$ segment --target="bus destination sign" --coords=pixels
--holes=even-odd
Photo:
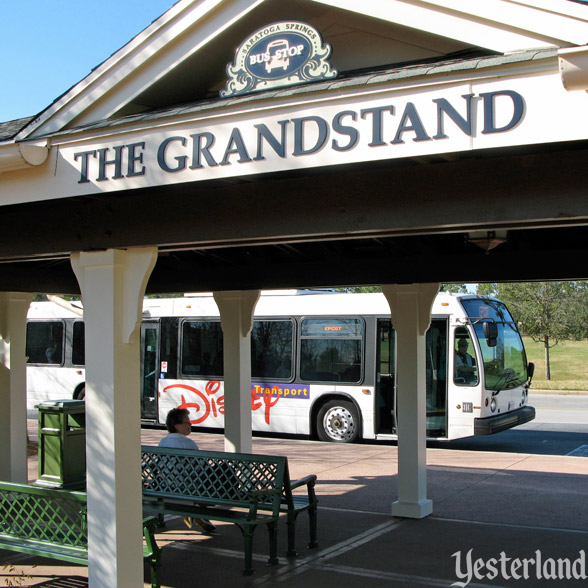
[[[224,89],[220,93],[221,97],[228,97],[258,91],[336,77],[337,71],[331,68],[327,60],[331,53],[330,45],[324,43],[320,34],[313,26],[298,22],[280,22],[263,27],[248,37],[238,48],[233,62],[227,65],[228,80]]]

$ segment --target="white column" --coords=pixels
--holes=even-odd
[[[89,588],[143,588],[142,531],[142,509],[140,473],[140,325],[142,313],[142,302],[148,278],[158,257],[156,248],[73,253],[71,260],[83,295],[86,350],[86,442],[88,509]]]
[[[225,452],[252,453],[251,382],[251,358],[250,335],[253,324],[253,313],[260,294],[258,290],[251,291],[236,291],[214,292],[214,298],[219,308],[223,333],[224,356],[225,436]]]
[[[27,461],[26,361],[25,350],[26,316],[32,297],[31,293],[1,292],[0,297],[0,446],[0,480],[26,484],[28,480]]]
[[[400,517],[423,518],[432,513],[432,501],[427,498],[426,471],[426,339],[425,335],[430,323],[431,307],[439,288],[439,284],[411,284],[407,285],[383,285],[383,292],[390,306],[393,326],[396,330],[398,434],[398,500],[392,504],[392,514]]]

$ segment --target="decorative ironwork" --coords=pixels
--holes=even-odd
[[[241,502],[245,506],[250,505],[250,492],[255,491],[281,489],[283,465],[283,458],[278,458],[273,462],[262,461],[254,457],[237,454],[235,458],[228,458],[226,453],[215,456],[209,452],[204,453],[176,450],[171,450],[167,453],[158,448],[156,452],[142,450],[142,471],[143,491],[166,494],[170,496],[180,494],[186,497],[217,499],[224,501]],[[275,500],[275,496],[260,494],[258,505],[272,510]]]
[[[48,543],[65,547],[87,549],[87,514],[86,495],[82,493],[63,491],[51,491],[32,487],[25,490],[14,490],[10,484],[0,484],[0,538],[9,537],[15,537],[40,543]]]

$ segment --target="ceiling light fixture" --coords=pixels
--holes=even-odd
[[[487,253],[498,246],[506,242],[507,238],[507,230],[501,231],[474,231],[466,233],[466,242],[471,243],[482,249]]]

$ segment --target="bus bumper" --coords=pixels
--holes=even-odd
[[[511,412],[484,418],[476,418],[474,422],[474,435],[488,435],[497,433],[528,422],[535,418],[535,411],[534,407],[526,406]]]

